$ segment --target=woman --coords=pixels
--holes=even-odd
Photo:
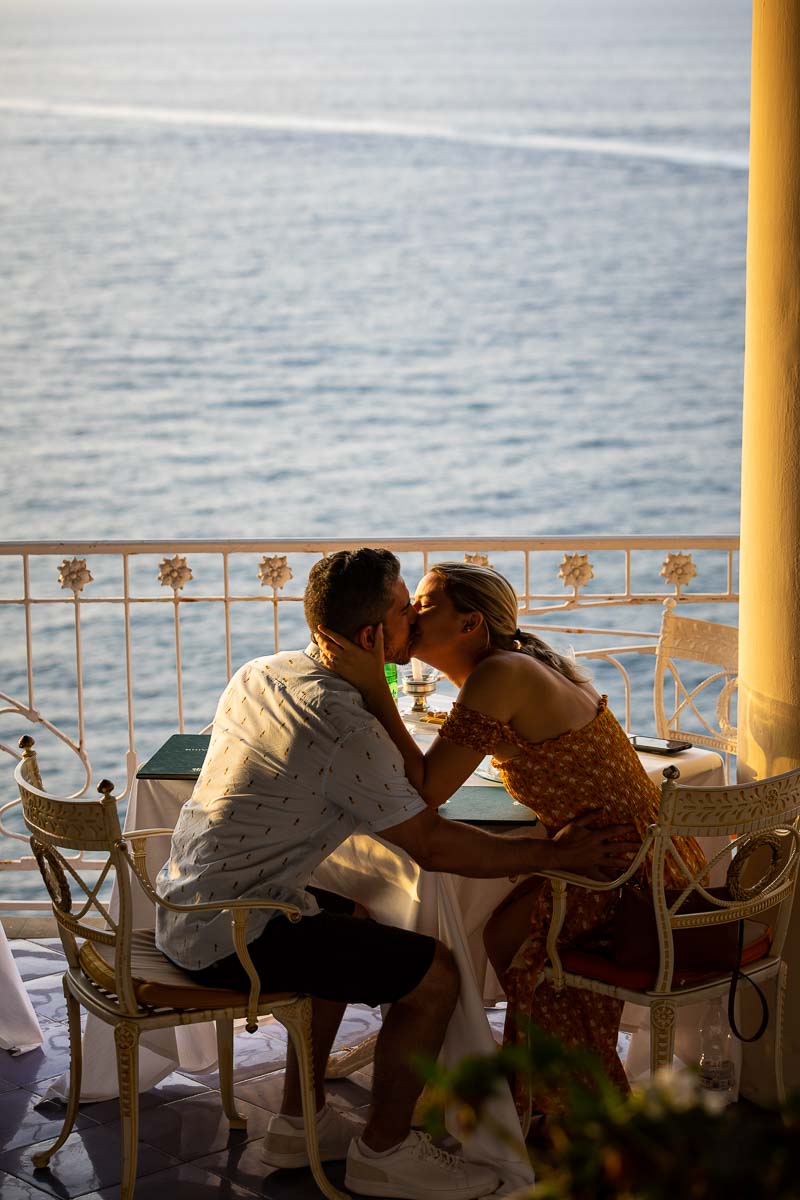
[[[413,600],[417,617],[412,653],[442,671],[461,690],[433,745],[424,754],[403,725],[385,682],[380,629],[373,652],[358,648],[330,630],[320,630],[323,660],[355,684],[402,751],[409,779],[432,806],[444,803],[489,752],[507,790],[522,803],[534,809],[549,836],[578,817],[594,812],[596,827],[631,822],[641,837],[656,815],[660,796],[607,704],[576,665],[535,636],[517,629],[518,601],[512,585],[492,569],[471,564],[437,564],[420,582]],[[558,994],[549,984],[536,985],[546,957],[545,940],[552,907],[548,880],[533,875],[515,888],[489,919],[484,936],[487,952],[508,996],[505,1042],[525,1043],[525,1017],[569,1044],[589,1046],[600,1058],[610,1078],[624,1092],[629,1088],[616,1048],[622,1001],[568,989]],[[584,941],[610,921],[616,902],[615,892],[591,892],[572,888],[561,943]],[[564,1099],[550,1093],[529,1097],[523,1079],[515,1084],[515,1096],[525,1128],[532,1103],[543,1114],[561,1107]],[[700,873],[705,861],[696,841],[685,841],[681,848],[688,869]],[[669,884],[684,885],[677,876]]]

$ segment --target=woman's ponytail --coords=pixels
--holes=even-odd
[[[586,683],[589,679],[589,675],[580,669],[571,657],[560,654],[540,638],[534,634],[522,631],[518,628],[515,632],[515,639],[519,644],[520,651],[545,663],[575,683]]]

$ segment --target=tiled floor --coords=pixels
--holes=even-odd
[[[238,1034],[235,1092],[248,1123],[246,1131],[230,1131],[221,1107],[216,1074],[194,1077],[176,1072],[140,1098],[140,1138],[136,1200],[253,1200],[319,1200],[320,1194],[308,1170],[274,1170],[262,1162],[260,1141],[270,1112],[276,1109],[282,1086],[282,1072],[274,1069],[274,1038]],[[64,1109],[59,1103],[42,1101],[49,1083],[68,1067],[68,1040],[61,978],[64,962],[58,941],[17,941],[9,943],[46,1036],[43,1048],[15,1057],[0,1049],[0,1199],[5,1200],[41,1200],[45,1197],[117,1200],[121,1170],[119,1108],[116,1100],[83,1105],[72,1135],[52,1161],[52,1170],[34,1170],[31,1155],[54,1140],[62,1124]],[[369,1102],[369,1076],[364,1074],[329,1084],[329,1099],[343,1108],[363,1110]],[[333,1183],[343,1187],[344,1162],[326,1166]]]

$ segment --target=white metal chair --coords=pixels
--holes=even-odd
[[[650,1009],[651,1071],[672,1064],[676,1008],[727,994],[733,971],[675,972],[674,932],[683,929],[695,929],[741,920],[749,921],[771,908],[772,934],[751,937],[742,959],[741,974],[759,983],[776,978],[775,1001],[770,1016],[777,1095],[783,1100],[782,1034],[787,968],[782,957],[800,861],[800,769],[750,784],[706,788],[680,785],[678,767],[666,767],[659,814],[631,868],[619,879],[605,885],[575,877],[551,876],[553,913],[547,941],[549,963],[542,975],[558,988],[571,987],[632,1002]],[[644,853],[652,852],[653,907],[659,954],[657,969],[621,968],[604,953],[571,947],[560,950],[557,941],[564,921],[568,885],[594,890],[612,890],[637,870]],[[690,875],[674,839],[684,836],[711,837],[731,834],[734,856],[728,874],[729,901],[710,895],[699,878]],[[686,880],[679,896],[668,900],[665,885],[665,863],[670,860],[681,868]],[[762,855],[770,859],[765,870],[761,864]],[[727,847],[713,861],[729,855]],[[749,924],[749,933],[759,932]]]
[[[259,1015],[273,1015],[289,1032],[300,1064],[302,1103],[310,1165],[317,1184],[328,1200],[347,1200],[346,1195],[332,1186],[322,1170],[317,1141],[311,1046],[311,1000],[295,993],[264,994],[246,946],[248,912],[257,908],[276,908],[293,920],[302,919],[297,907],[268,901],[236,901],[180,906],[162,900],[156,893],[144,867],[146,839],[169,831],[151,830],[122,835],[112,783],[103,780],[99,785],[100,800],[63,799],[44,792],[32,738],[24,735],[18,743],[24,754],[15,772],[33,850],[51,899],[68,964],[63,981],[69,1024],[71,1062],[69,1095],[64,1125],[54,1145],[32,1157],[36,1167],[44,1168],[70,1135],[78,1110],[82,1071],[80,1005],[114,1027],[121,1114],[123,1156],[121,1198],[130,1200],[135,1189],[138,1133],[138,1046],[141,1033],[156,1029],[212,1021],[216,1022],[222,1105],[232,1128],[246,1128],[246,1121],[237,1113],[233,1089],[233,1020],[246,1017],[248,1031],[255,1032]],[[157,948],[153,931],[131,929],[131,875],[154,903],[178,911],[185,908],[230,911],[235,949],[251,981],[249,993],[199,986],[192,976],[175,967]],[[107,860],[95,883],[89,886],[62,850],[88,850],[107,854]],[[98,896],[111,871],[116,874],[117,916]]]
[[[734,627],[675,615],[673,600],[665,606],[657,648],[654,678],[654,711],[658,736],[664,738],[683,738],[697,745],[719,750],[727,755],[736,754],[736,728],[731,719],[731,706],[737,686],[738,658],[738,630]],[[687,683],[681,672],[680,663],[698,663],[717,669],[696,683]],[[715,724],[703,702],[707,698],[715,699]]]

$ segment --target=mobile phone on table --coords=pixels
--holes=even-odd
[[[636,735],[631,735],[630,740],[633,746],[637,751],[670,756],[691,748],[692,743],[686,740],[674,739],[663,739],[652,737]]]

